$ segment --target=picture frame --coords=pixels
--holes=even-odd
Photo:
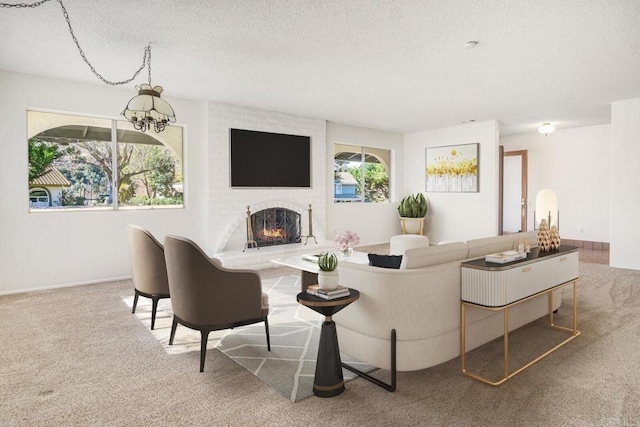
[[[425,148],[425,182],[426,192],[479,192],[479,143],[471,143],[469,144],[429,147]]]

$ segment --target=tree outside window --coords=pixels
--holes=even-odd
[[[28,111],[29,136],[28,144],[29,158],[29,183],[36,181],[42,184],[42,176],[53,169],[69,182],[62,187],[61,204],[51,209],[130,209],[150,207],[183,207],[182,162],[182,127],[169,126],[162,134],[152,135],[135,130],[128,122],[80,116]]]
[[[339,144],[335,144],[334,163],[334,202],[367,202],[372,203],[389,202],[390,150]]]

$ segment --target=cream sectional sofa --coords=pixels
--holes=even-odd
[[[342,262],[339,267],[340,282],[360,291],[360,297],[358,301],[334,315],[341,351],[363,362],[387,370],[391,369],[391,330],[396,329],[396,370],[409,371],[424,369],[448,361],[460,355],[460,332],[461,262],[517,247],[519,237],[524,237],[535,247],[535,231],[509,236],[501,236],[406,250],[400,269],[389,269],[354,263]],[[468,351],[501,336],[503,332],[503,314],[470,308],[467,312],[467,331],[466,346]],[[510,331],[548,314],[548,299],[536,298],[509,310]],[[554,297],[556,310],[560,304],[560,297]]]

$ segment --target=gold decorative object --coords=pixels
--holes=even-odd
[[[539,226],[537,238],[538,248],[539,246],[540,251],[549,251],[550,247],[550,238],[549,231],[546,219],[542,219]]]
[[[251,206],[247,205],[246,218],[246,228],[247,240],[244,247],[243,252],[248,248],[255,247],[253,248],[259,249],[257,242],[254,239],[251,221],[251,214],[250,207]]]
[[[308,241],[309,238],[313,238],[315,243],[317,244],[317,240],[315,236],[313,235],[313,231],[312,222],[313,224],[312,215],[312,204],[308,204],[308,219],[309,223],[308,224],[309,234],[305,236],[301,236],[301,237],[305,237],[305,245],[307,245]]]
[[[550,247],[551,250],[558,250],[560,246],[561,241],[560,237],[559,232],[556,226],[552,226],[550,229],[549,235]]]

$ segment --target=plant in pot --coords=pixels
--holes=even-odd
[[[423,193],[420,192],[413,195],[409,195],[402,199],[398,207],[398,211],[400,216],[401,226],[403,234],[417,234],[422,235],[424,230],[424,218],[427,212],[427,203]]]
[[[318,282],[321,288],[331,290],[337,288],[339,283],[339,277],[336,269],[338,265],[338,258],[334,253],[324,252],[320,254],[318,261],[318,265],[320,269],[318,276]]]

